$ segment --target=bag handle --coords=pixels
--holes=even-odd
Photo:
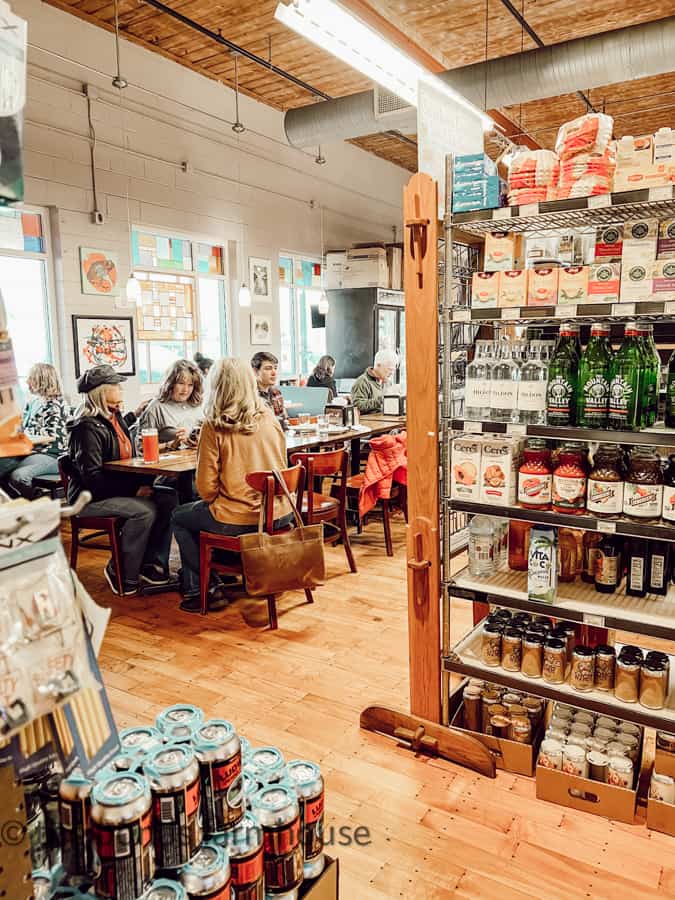
[[[283,492],[291,507],[295,519],[296,525],[301,529],[304,525],[302,519],[295,503],[292,498],[285,481],[278,470],[272,470],[273,475],[281,487]],[[265,508],[265,504],[261,502],[258,524],[258,533],[261,534],[264,532]]]

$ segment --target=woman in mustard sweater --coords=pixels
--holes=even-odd
[[[173,529],[181,554],[183,600],[179,608],[187,612],[199,612],[199,532],[203,531],[232,536],[257,531],[262,495],[248,486],[245,476],[252,472],[287,468],[285,437],[277,420],[259,397],[253,372],[249,364],[239,359],[223,359],[216,363],[210,375],[209,395],[199,441],[196,487],[201,499],[178,507],[173,514]],[[281,497],[277,501],[275,527],[282,527],[293,519],[287,501]],[[214,580],[209,592],[209,610],[222,609],[227,603]]]

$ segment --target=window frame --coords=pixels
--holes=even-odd
[[[279,250],[278,255],[278,265],[281,269],[280,262],[281,258],[291,259],[292,279],[291,284],[280,283],[279,288],[286,287],[290,290],[291,303],[292,325],[291,329],[293,337],[293,363],[296,367],[296,371],[290,372],[280,371],[279,376],[283,378],[296,377],[303,374],[298,368],[302,363],[302,336],[305,325],[302,313],[299,291],[308,290],[321,290],[321,288],[309,288],[295,285],[295,277],[296,263],[303,260],[310,263],[320,265],[324,274],[324,262],[320,255],[295,251]]]
[[[233,347],[231,296],[229,277],[229,264],[226,238],[218,239],[202,234],[192,234],[177,230],[132,223],[129,235],[130,247],[130,271],[136,274],[145,272],[155,274],[191,278],[193,283],[194,297],[194,330],[197,338],[193,341],[182,341],[183,344],[191,343],[196,346],[197,351],[201,351],[201,314],[200,279],[205,279],[222,282],[224,293],[224,316],[221,310],[221,326],[225,325],[225,347],[221,346],[221,356],[231,355]],[[189,243],[193,268],[189,270],[135,264],[133,258],[132,235],[134,231],[163,237],[180,239]],[[195,269],[197,244],[217,246],[222,249],[223,275],[200,272]],[[137,342],[138,358],[137,366],[140,380],[141,360],[146,371],[152,376],[149,341],[138,338]],[[149,381],[141,383],[141,390],[152,389],[162,382]],[[138,320],[134,314],[135,325]]]

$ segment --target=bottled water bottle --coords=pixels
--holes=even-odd
[[[497,360],[492,367],[491,374],[491,420],[501,422],[518,422],[519,418],[518,407],[518,393],[521,369],[519,360],[520,354],[520,347],[511,341],[499,345]]]
[[[529,346],[528,358],[521,367],[518,397],[518,405],[520,422],[526,424],[546,424],[546,418],[548,370],[548,365],[545,358],[547,349],[541,342],[532,341]]]
[[[497,532],[494,520],[489,517],[481,515],[476,515],[471,520],[469,527],[469,540],[468,549],[470,574],[477,577],[486,577],[495,573],[497,568],[497,562],[495,558],[495,550],[497,538]]]
[[[490,402],[491,398],[490,379],[490,371],[492,363],[491,356],[491,342],[481,340],[476,342],[476,352],[473,360],[466,366],[465,406],[464,419],[471,421],[479,421],[490,420]]]

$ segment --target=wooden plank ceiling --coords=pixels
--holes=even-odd
[[[447,69],[532,49],[536,44],[500,0],[367,0],[368,5]],[[369,88],[372,84],[358,73],[284,27],[273,18],[277,0],[163,0],[168,5],[194,21],[267,60],[332,97],[344,96]],[[675,0],[589,0],[581,7],[578,0],[512,0],[545,45],[675,15]],[[234,86],[234,62],[229,50],[141,0],[119,0],[120,27],[123,37],[218,81]],[[615,116],[615,136],[647,132],[675,123],[675,73],[633,82],[625,82],[586,92],[593,105]],[[514,134],[525,133],[544,147],[552,147],[559,124],[586,111],[584,103],[576,94],[500,110],[514,123]],[[317,101],[311,93],[247,59],[239,57],[239,82],[242,92],[281,111]],[[416,148],[385,133],[361,138],[352,142],[376,155],[414,172],[417,166]],[[114,26],[114,9],[110,0],[47,0],[50,4],[111,31]]]

